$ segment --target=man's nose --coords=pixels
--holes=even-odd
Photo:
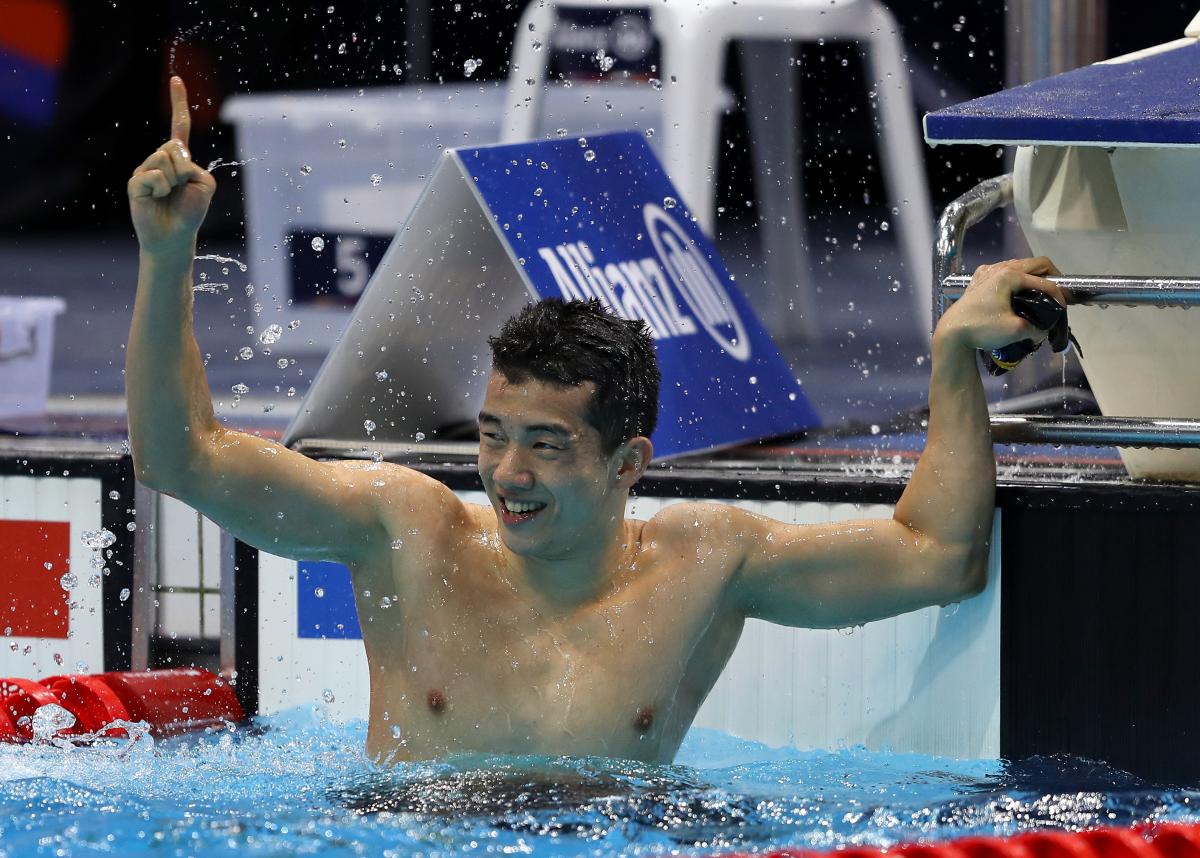
[[[519,448],[514,445],[509,447],[500,458],[493,474],[494,481],[502,486],[518,488],[529,488],[533,482],[533,476]]]

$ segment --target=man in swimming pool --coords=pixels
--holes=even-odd
[[[730,655],[748,616],[804,627],[845,627],[977,594],[984,586],[996,478],[988,416],[974,351],[1045,335],[1011,313],[1009,298],[1020,287],[1065,297],[1043,274],[1055,272],[1046,258],[981,267],[964,295],[943,318],[934,337],[927,445],[891,519],[796,527],[721,504],[678,504],[644,522],[624,518],[627,495],[651,460],[659,378],[645,328],[584,303],[540,302],[508,322],[493,343],[494,364],[480,416],[479,472],[491,506],[468,505],[439,482],[405,467],[383,463],[321,462],[217,423],[192,325],[192,266],[198,230],[217,186],[187,151],[190,120],[183,82],[171,80],[172,138],[136,169],[127,187],[141,251],[139,279],[127,360],[127,396],[133,456],[139,480],[190,504],[250,544],[290,558],[341,560],[351,571],[371,677],[368,753],[385,760],[428,758],[458,752],[590,755],[669,761]]]

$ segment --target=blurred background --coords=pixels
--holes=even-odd
[[[130,173],[168,134],[167,76],[178,72],[188,83],[193,107],[192,150],[200,163],[239,158],[235,128],[220,118],[230,97],[300,91],[351,95],[381,87],[479,85],[506,79],[522,2],[258,2],[223,5],[172,0],[157,3],[0,0],[0,295],[58,295],[68,304],[58,323],[51,390],[52,413],[107,415],[120,420],[123,354],[136,276],[137,248],[128,217],[124,186]],[[889,288],[898,266],[894,237],[879,225],[890,217],[878,165],[878,135],[860,50],[852,42],[798,43],[793,52],[800,69],[798,169],[802,172],[807,222],[796,227],[796,240],[805,243],[822,307],[819,336],[776,339],[826,420],[833,424],[880,421],[923,405],[928,370],[923,320]],[[1001,4],[979,0],[896,0],[887,4],[902,30],[916,111],[921,114],[1028,79],[1177,38],[1197,10],[1186,0]],[[258,299],[243,291],[249,277],[225,266],[219,278],[232,284],[225,295],[198,295],[197,328],[213,388],[228,416],[227,390],[247,384],[239,418],[276,426],[302,396],[323,355],[307,349],[281,359],[239,360]],[[719,132],[715,241],[749,294],[763,258],[744,94],[737,61],[725,62],[730,103]],[[934,218],[946,203],[1006,167],[1006,152],[993,146],[922,147]],[[280,168],[266,162],[220,169],[218,194],[203,231],[201,251],[240,260],[246,256],[246,170]],[[974,232],[972,252],[984,259],[1017,254],[1002,223]],[[1028,36],[1037,12],[1078,43],[1022,48],[1013,34]]]

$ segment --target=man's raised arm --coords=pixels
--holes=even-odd
[[[318,463],[270,441],[226,428],[216,421],[200,352],[192,330],[192,269],[198,231],[217,186],[210,173],[193,162],[188,147],[190,120],[185,84],[176,76],[170,82],[172,113],[171,138],[137,168],[128,183],[131,214],[140,245],[139,277],[126,363],[126,389],[130,435],[136,475],[143,483],[184,500],[245,541],[282,556],[359,560],[391,542],[381,507],[388,504],[388,520],[410,521],[448,511],[458,500],[440,484],[406,468],[362,463]]]
[[[946,604],[977,594],[986,584],[986,569],[995,493],[995,463],[986,401],[975,358],[976,349],[992,350],[1023,339],[1044,340],[1047,334],[1011,312],[1011,296],[1020,289],[1036,289],[1066,305],[1065,294],[1043,275],[1059,273],[1045,257],[980,267],[962,298],[945,313],[934,335],[926,446],[890,520],[869,520],[799,527],[748,514],[731,523],[730,540],[741,552],[739,573],[733,578],[734,602],[746,615],[794,626],[837,627],[853,625],[936,604]]]

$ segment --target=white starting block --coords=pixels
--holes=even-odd
[[[1059,283],[1072,288],[1080,304],[1069,309],[1070,324],[1082,347],[1081,361],[1103,414],[1139,419],[1102,434],[1088,434],[1086,422],[1079,424],[1085,435],[1076,439],[1118,444],[1127,469],[1132,477],[1200,481],[1200,449],[1143,449],[1144,445],[1195,446],[1200,390],[1195,376],[1200,362],[1200,326],[1194,316],[1177,310],[1197,302],[1200,254],[1195,225],[1200,221],[1200,93],[1193,84],[1200,72],[1200,48],[1192,24],[1188,37],[930,114],[926,119],[926,139],[931,143],[1011,144],[1019,146],[1010,186],[988,182],[950,208],[937,251],[944,262],[934,289],[942,288],[942,275],[956,272],[962,229],[992,206],[1012,200],[1025,237],[1034,253],[1048,255],[1069,278]]]

